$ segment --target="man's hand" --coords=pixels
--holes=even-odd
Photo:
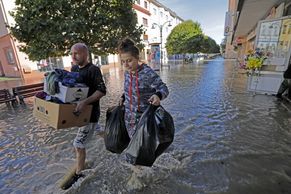
[[[151,105],[159,106],[160,104],[160,98],[155,94],[151,96],[148,101],[149,101],[149,103],[153,104]]]
[[[84,109],[86,105],[85,101],[84,100],[82,101],[77,102],[77,105],[74,112],[81,113]]]

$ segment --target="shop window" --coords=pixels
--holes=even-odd
[[[11,48],[7,48],[9,49],[5,49],[6,58],[9,65],[10,64],[15,64],[15,59],[13,51]]]
[[[101,58],[101,65],[108,65],[109,63],[108,64],[109,59],[108,61],[108,55],[102,55]]]
[[[60,57],[50,57],[47,59],[42,60],[36,65],[38,66],[38,70],[42,72],[53,71],[55,69],[63,69],[64,67],[63,63],[63,59]]]

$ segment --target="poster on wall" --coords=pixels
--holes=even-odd
[[[275,57],[275,54],[277,49],[280,33],[281,25],[282,21],[281,20],[278,20],[274,21],[264,21],[260,23],[260,26],[257,41],[257,48],[261,49],[259,50],[266,54],[270,57]]]
[[[291,36],[291,19],[290,17],[280,18],[276,20],[267,21],[265,20],[259,22],[259,25],[257,33],[256,46],[266,57],[267,55],[267,60],[264,61],[264,65],[271,65],[284,66],[285,64],[285,60],[287,56],[290,45]]]
[[[270,21],[262,22],[260,26],[259,37],[258,36],[258,41],[267,42],[277,42],[279,39],[281,24],[281,20],[276,20],[278,21]]]
[[[280,35],[279,40],[278,47],[276,55],[280,57],[286,58],[289,56],[287,56],[289,51],[291,40],[291,18],[287,18],[287,19],[282,20],[282,26]]]
[[[159,68],[161,59],[160,54],[160,46],[158,45],[151,45],[151,53],[150,57],[151,63],[154,69],[155,68]]]

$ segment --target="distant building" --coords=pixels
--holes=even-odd
[[[163,61],[166,62],[167,60],[167,53],[165,47],[166,39],[174,27],[184,21],[183,19],[170,9],[162,4],[155,0],[136,0],[133,7],[137,15],[138,25],[142,25],[146,32],[141,36],[142,42],[146,47],[141,51],[141,59],[147,62],[160,62],[160,54],[162,53]],[[109,65],[110,64],[118,62],[118,56],[114,55],[108,55],[107,57]],[[160,53],[161,42],[161,35],[162,35],[162,50]],[[162,27],[162,34],[159,28]]]
[[[50,71],[56,68],[70,68],[71,64],[71,57],[53,58],[46,59],[39,61],[30,61],[28,57],[25,53],[19,51],[19,44],[16,39],[12,37],[7,26],[15,22],[8,12],[11,11],[15,8],[15,4],[13,0],[9,1],[4,0],[0,0],[0,76],[17,77],[24,78],[26,73],[28,74],[32,71]],[[167,61],[167,55],[165,47],[166,39],[170,32],[175,26],[184,20],[178,16],[171,10],[157,1],[155,0],[136,0],[132,7],[136,11],[138,23],[139,25],[143,25],[145,32],[142,36],[142,40],[145,47],[141,54],[141,58],[146,61],[150,61],[159,55],[159,51],[155,57],[153,51],[155,49],[160,50],[161,44],[161,34],[162,36],[162,52],[163,60]],[[119,65],[119,59],[118,55],[105,55],[103,56],[93,56],[93,63],[100,65]],[[160,32],[160,26],[162,26],[162,35]],[[172,25],[169,27],[169,23]]]
[[[6,1],[0,0],[0,51],[1,49],[0,56],[0,76],[22,77],[23,73],[23,68],[25,68],[29,67],[30,63],[27,56],[26,55],[21,53],[18,48],[17,46],[18,44],[16,40],[11,36],[7,27],[6,28],[6,24],[10,24],[14,22],[13,18],[7,13],[10,11],[14,8],[14,3],[11,1]]]

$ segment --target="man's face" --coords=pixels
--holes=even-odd
[[[76,47],[72,47],[71,51],[71,55],[73,63],[77,65],[82,66],[86,65],[87,61],[87,53],[83,50],[85,49],[81,49]]]

